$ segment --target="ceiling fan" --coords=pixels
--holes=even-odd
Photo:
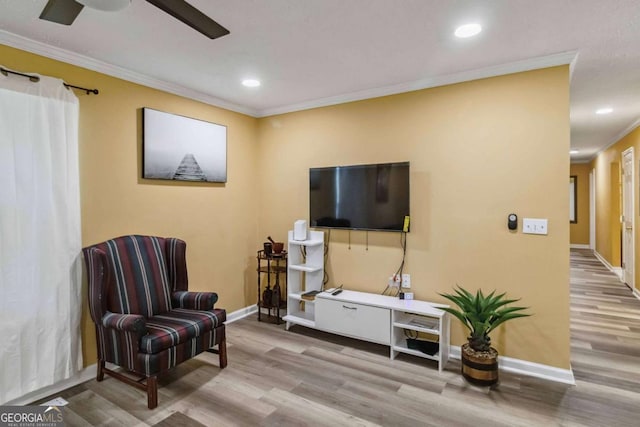
[[[211,39],[221,37],[230,33],[227,29],[222,26],[185,1],[183,0],[145,0],[148,2],[189,26],[203,34]],[[95,9],[106,11],[114,11],[122,9],[130,4],[131,0],[49,0],[38,18],[65,25],[71,25],[74,21],[84,6]]]

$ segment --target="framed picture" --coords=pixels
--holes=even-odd
[[[570,176],[569,185],[569,190],[570,212],[570,223],[577,223],[577,176]]]
[[[143,178],[153,179],[189,181],[220,182],[227,182],[227,161],[226,157],[227,145],[227,131],[226,126],[164,112],[148,108],[143,108]]]

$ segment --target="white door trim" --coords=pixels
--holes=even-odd
[[[634,194],[635,178],[634,164],[635,160],[634,153],[634,148],[630,147],[621,153],[623,169],[622,196],[622,211],[624,216],[624,220],[622,225],[623,229],[623,260],[624,264],[623,273],[624,282],[633,290],[635,287],[635,200]],[[625,157],[630,154],[630,171],[625,170]],[[631,233],[630,244],[627,244],[626,235],[628,231],[629,222],[631,227]],[[627,189],[626,181],[624,176],[629,172],[631,177],[630,184]],[[630,209],[626,205],[627,201],[631,204]],[[628,269],[631,274],[626,274]],[[626,264],[632,263],[630,267]],[[629,215],[625,214],[630,211]],[[627,190],[630,194],[626,194]]]
[[[595,250],[596,248],[596,171],[594,167],[591,171],[589,175],[589,187],[590,203],[589,201],[590,209],[590,224],[589,245],[590,249]]]

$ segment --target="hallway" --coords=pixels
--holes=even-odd
[[[596,393],[599,399],[585,401],[585,411],[593,411],[594,415],[608,412],[616,414],[609,425],[627,425],[633,418],[623,421],[617,416],[628,411],[628,415],[637,419],[640,415],[640,300],[634,297],[630,289],[624,284],[595,257],[590,250],[571,250],[571,361],[577,385],[576,393]]]

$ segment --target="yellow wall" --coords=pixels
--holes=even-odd
[[[77,85],[100,88],[100,96],[80,95],[80,155],[83,244],[91,244],[120,234],[139,233],[181,237],[187,241],[191,288],[198,290],[212,289],[220,294],[220,305],[231,311],[255,303],[255,251],[267,235],[283,241],[294,220],[308,217],[308,167],[411,160],[411,199],[412,227],[408,239],[406,272],[411,273],[415,298],[444,302],[437,292],[449,292],[456,283],[471,289],[502,290],[531,308],[535,316],[506,324],[493,335],[494,344],[503,355],[569,369],[569,313],[568,208],[569,90],[568,67],[557,67],[265,118],[259,120],[0,45],[2,64],[11,68],[57,76]],[[227,125],[228,129],[228,183],[224,185],[162,182],[141,180],[140,108],[145,106]],[[332,232],[328,268],[332,284],[344,283],[348,289],[382,292],[389,274],[397,269],[401,256],[398,233]],[[549,236],[525,235],[507,230],[506,217],[512,211],[523,217],[549,218]],[[95,363],[93,327],[85,317],[83,333],[85,364]],[[452,344],[461,345],[466,333],[454,320]]]
[[[308,168],[313,167],[410,160],[411,164],[411,232],[408,237],[406,272],[411,274],[416,299],[444,302],[437,292],[450,292],[455,284],[474,289],[507,291],[511,297],[520,297],[535,315],[509,323],[492,337],[501,354],[568,369],[569,365],[569,223],[568,219],[569,131],[568,67],[557,67],[265,118],[259,121],[260,204],[259,233],[284,239],[295,219],[308,218]],[[401,259],[398,233],[373,232],[365,232],[332,231],[328,265],[331,285],[343,284],[347,289],[381,292],[389,275],[397,269]],[[520,217],[549,218],[549,236],[526,235],[506,229],[507,215],[513,211]],[[461,346],[467,333],[454,320],[452,344]]]
[[[215,290],[219,295],[219,305],[231,311],[245,307],[255,300],[254,256],[256,245],[257,215],[256,186],[257,120],[253,118],[111,77],[95,72],[0,45],[0,56],[3,65],[9,68],[59,77],[75,85],[98,88],[101,94],[88,96],[80,92],[80,128],[79,139],[83,246],[126,234],[143,234],[178,237],[187,241],[187,261],[191,290]],[[141,107],[147,107],[227,125],[228,179],[227,184],[183,183],[141,179]],[[95,364],[96,356],[94,330],[85,306],[83,325],[83,349],[85,365]]]
[[[570,223],[570,244],[576,244],[589,245],[589,229],[590,223],[589,200],[589,173],[591,169],[589,164],[570,164],[570,175],[577,176],[577,223]]]
[[[590,166],[596,169],[596,250],[613,266],[621,267],[621,226],[620,222],[621,206],[621,173],[622,153],[630,147],[634,147],[634,172],[633,176],[635,225],[634,229],[635,249],[635,288],[639,290],[640,272],[640,236],[638,216],[638,192],[639,178],[638,161],[640,154],[640,126],[600,154],[592,161]]]
[[[621,150],[611,147],[604,152],[598,155],[592,162],[590,166],[596,170],[596,251],[614,267],[619,267],[621,263],[620,253],[621,239],[621,228],[619,220],[620,210],[620,170]]]

